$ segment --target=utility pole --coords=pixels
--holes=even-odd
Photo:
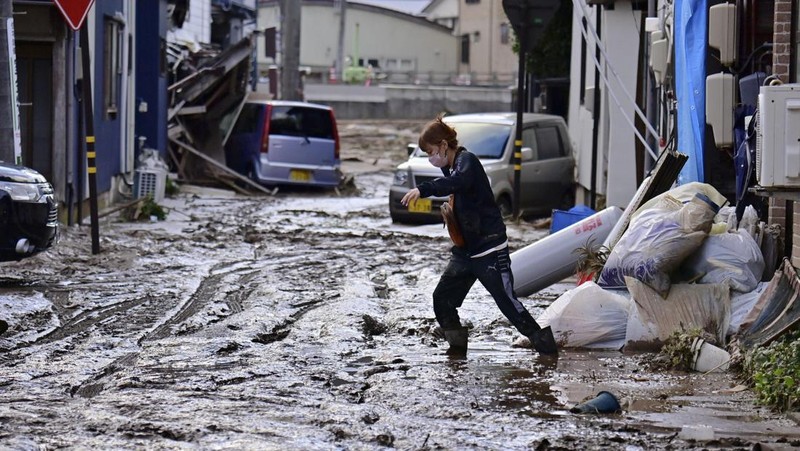
[[[338,40],[337,57],[335,67],[337,80],[343,80],[344,72],[344,56],[345,38],[346,18],[347,0],[339,0],[339,9],[340,19],[338,35]]]
[[[281,0],[280,4],[282,16],[281,27],[282,60],[281,83],[281,98],[285,100],[303,100],[303,89],[300,82],[299,65],[300,39],[301,7],[301,0]]]
[[[21,164],[20,147],[19,116],[18,111],[15,56],[13,52],[14,38],[12,0],[0,0],[0,161],[17,164]]]

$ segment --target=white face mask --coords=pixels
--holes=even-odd
[[[434,166],[438,168],[444,167],[448,165],[448,160],[446,154],[446,150],[444,154],[437,153],[429,155],[428,158],[429,162]]]

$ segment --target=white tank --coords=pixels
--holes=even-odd
[[[514,288],[517,296],[528,296],[562,280],[574,274],[579,256],[574,250],[584,246],[591,240],[598,246],[602,244],[622,216],[623,210],[618,207],[609,207],[511,254],[511,267],[515,283]]]

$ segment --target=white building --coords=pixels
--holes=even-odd
[[[346,3],[343,55],[349,62],[360,62],[365,66],[370,64],[378,71],[401,78],[396,81],[417,82],[416,74],[422,74],[427,78],[453,78],[458,71],[458,40],[449,28],[420,17],[373,5],[350,2]],[[300,66],[310,67],[311,73],[309,78],[327,80],[329,71],[336,63],[339,46],[340,12],[339,3],[332,0],[303,0],[301,14]],[[261,0],[258,4],[258,28],[262,30],[275,26],[280,37],[280,9],[277,0]],[[280,47],[275,61],[261,57],[264,53],[264,43],[262,39],[258,42],[259,70],[263,75],[271,64],[280,63]]]

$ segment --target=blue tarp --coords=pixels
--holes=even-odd
[[[675,39],[674,43],[676,68],[675,72],[678,118],[678,151],[687,154],[689,158],[678,177],[678,184],[704,181],[703,149],[705,126],[705,91],[707,40],[707,0],[675,0]]]

